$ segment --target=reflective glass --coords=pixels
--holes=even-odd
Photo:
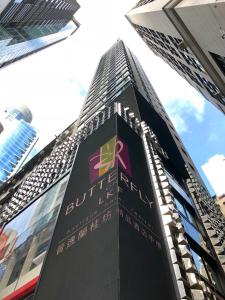
[[[182,216],[181,215],[182,223],[184,226],[185,230],[188,234],[190,236],[199,244],[201,245],[202,241],[203,240],[201,235],[199,231],[191,224]]]
[[[9,177],[16,169],[20,162],[24,160],[29,153],[32,147],[32,143],[34,143],[37,138],[37,133],[35,129],[28,123],[21,119],[11,118],[13,119],[8,120],[4,127],[4,131],[0,134],[0,168],[6,172],[1,172],[0,179],[2,182],[6,181]]]
[[[45,256],[54,227],[59,208],[64,194],[68,178],[67,176],[55,185],[52,188],[6,225],[0,237],[0,299],[2,299],[38,276]]]
[[[193,200],[192,202],[191,196],[190,198],[181,186],[173,176],[166,170],[165,171],[170,183],[175,190],[190,204],[193,205]]]
[[[179,211],[180,212],[185,216],[186,214],[184,207],[180,202],[179,200],[175,198],[175,201],[177,208]]]
[[[205,263],[208,273],[208,277],[209,277],[212,284],[221,292],[222,292],[221,286],[219,282],[215,271],[211,266],[211,265],[206,262]]]
[[[9,25],[0,26],[0,67],[21,57],[45,47],[63,39],[69,36],[78,26],[72,21],[67,24],[59,22],[58,24],[29,25],[16,28]]]
[[[195,265],[200,275],[207,279],[218,291],[221,291],[221,286],[218,279],[218,276],[217,276],[215,271],[209,263],[207,263],[205,259],[198,254],[192,249],[190,249],[192,254]]]
[[[192,249],[191,250],[191,251],[194,261],[196,267],[199,273],[204,277],[208,279],[207,273],[201,257]]]
[[[182,215],[186,217],[189,222],[193,224],[197,229],[198,227],[196,217],[194,217],[194,215],[189,211],[188,207],[187,207],[179,200],[175,198],[175,201],[178,211],[183,214]]]

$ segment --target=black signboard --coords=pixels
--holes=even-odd
[[[118,174],[119,196],[119,244],[120,274],[120,299],[128,300],[172,300],[176,299],[171,273],[165,250],[165,246],[160,225],[158,213],[150,180],[142,141],[140,137],[136,134],[120,119],[118,121],[118,134],[128,146],[132,172],[130,177],[119,166]]]
[[[152,192],[141,138],[118,116],[114,116],[88,138],[80,145],[70,177],[51,243],[41,275],[35,296],[35,300],[60,300],[64,299],[93,300],[147,300],[151,299],[166,300],[176,299],[171,278],[169,264],[166,259],[165,250],[159,219]]]

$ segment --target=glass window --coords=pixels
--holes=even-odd
[[[204,262],[206,267],[208,276],[211,283],[220,291],[221,291],[221,286],[218,280],[218,276],[217,276],[215,271],[213,267],[208,263],[206,261]]]
[[[204,265],[203,262],[202,258],[192,249],[191,248],[191,252],[193,257],[194,263],[199,273],[200,274],[204,277],[208,279],[207,273]]]
[[[220,69],[225,76],[225,57],[224,57],[212,52],[209,52],[212,56],[217,65]],[[223,39],[225,36],[225,34],[223,34]]]
[[[187,221],[187,219],[182,216],[181,217],[182,223],[184,227],[187,234],[196,242],[205,249],[205,243],[204,239],[202,235],[192,224]]]
[[[196,266],[198,273],[206,279],[219,291],[221,291],[221,286],[215,267],[211,267],[213,266],[211,264],[207,262],[206,258],[202,255],[198,253],[191,248],[191,251],[195,266]]]
[[[204,232],[198,222],[197,218],[194,213],[190,211],[188,207],[183,204],[179,199],[175,198],[175,202],[179,213],[181,218],[182,223],[187,234],[206,251],[210,254],[210,249],[206,242],[204,235]]]
[[[2,299],[23,286],[28,282],[32,280],[39,275],[44,258],[47,251],[50,239],[53,232],[54,226],[58,212],[65,190],[68,176],[66,176],[26,209],[6,225],[0,237],[0,299]]]
[[[184,215],[186,215],[185,209],[183,205],[181,204],[179,200],[175,198],[175,201],[177,208],[179,211],[180,212]]]
[[[186,219],[191,223],[198,228],[196,217],[191,213],[187,207],[187,206],[184,205],[181,201],[176,198],[175,197],[175,201],[178,211],[184,216],[185,216]]]
[[[174,189],[190,204],[193,206],[193,202],[191,198],[184,189],[185,188],[181,187],[180,183],[178,183],[178,182],[171,173],[166,170],[165,171],[168,178],[169,182]]]

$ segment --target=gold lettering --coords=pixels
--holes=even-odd
[[[88,191],[90,191],[90,197],[92,197],[93,193],[93,188],[94,190],[95,185],[91,187]]]
[[[146,204],[148,203],[143,199],[141,190],[139,190],[140,201],[141,200],[142,201]]]
[[[100,196],[98,201],[99,205],[103,204],[104,202]]]
[[[74,204],[72,201],[68,206],[67,204],[66,211],[65,215],[67,215],[71,213],[74,209]]]
[[[134,191],[132,190],[138,191],[138,190],[137,186],[133,184],[133,182],[130,183],[131,191]]]
[[[121,181],[124,181],[127,187],[129,187],[129,183],[128,185],[129,181],[129,180],[121,171],[120,176]]]
[[[117,169],[115,169],[115,170],[111,172],[108,176],[108,183],[112,183],[111,182],[116,180],[117,178]]]
[[[115,195],[109,192],[107,192],[107,199],[112,196]]]
[[[79,204],[79,198],[77,198],[76,204],[76,208],[77,207],[81,206],[84,202],[86,198],[86,193],[84,193],[83,198]]]
[[[149,205],[151,209],[152,207],[154,203],[155,202],[151,202],[148,198],[146,194],[145,197],[147,200],[148,203]]]
[[[154,203],[155,202],[148,202],[150,207],[151,209],[152,207]]]
[[[102,189],[104,180],[106,179],[104,178],[97,183],[100,184],[100,191]]]

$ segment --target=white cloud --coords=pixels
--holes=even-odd
[[[196,95],[190,86],[190,90],[189,87],[181,94],[178,90],[177,95],[178,96],[183,98],[175,98],[177,99],[172,98],[168,98],[164,101],[165,105],[169,112],[173,114],[177,113],[182,114],[186,114],[194,116],[196,120],[200,122],[203,121],[204,111],[204,99],[202,99],[201,95],[197,94],[196,92]],[[190,93],[191,91],[191,95],[189,95]]]
[[[125,13],[133,7],[137,0],[97,0],[93,1],[87,0],[78,0],[81,6],[75,16],[81,25],[74,35],[64,41],[10,65],[0,71],[1,93],[0,105],[4,106],[11,102],[18,103],[26,103],[32,110],[34,117],[34,124],[39,128],[42,138],[41,145],[45,144],[52,137],[70,124],[78,115],[84,99],[80,94],[80,89],[84,87],[87,90],[100,58],[109,47],[120,37],[138,58],[152,84],[170,116],[178,132],[182,133],[189,130],[187,117],[192,116],[199,122],[203,121],[205,101],[202,96],[169,66],[158,57],[153,54],[124,17]],[[213,141],[214,136],[208,137]],[[215,173],[220,172],[215,169]]]
[[[98,0],[95,1],[79,0],[81,7],[76,14],[76,18],[82,24],[75,34],[66,40],[8,66],[0,71],[1,92],[1,101],[0,106],[3,108],[11,103],[19,104],[24,103],[30,108],[33,114],[33,124],[39,129],[42,136],[42,140],[49,140],[76,119],[81,109],[84,99],[80,94],[81,89],[88,89],[90,83],[100,58],[103,54],[117,39],[121,35],[126,36],[129,31],[135,34],[134,30],[130,26],[124,16],[126,12],[135,4],[136,0],[123,0],[108,1]]]
[[[180,135],[181,134],[185,132],[188,131],[188,126],[184,119],[178,114],[176,114],[171,116],[171,120],[174,126]]]
[[[189,127],[188,128],[189,122],[188,120],[187,122],[187,117],[191,117],[190,116],[195,118],[197,122],[201,122],[203,121],[204,113],[204,100],[198,95],[194,98],[195,97],[190,98],[186,95],[181,99],[169,99],[169,98],[164,101],[164,103],[166,110],[170,117],[175,127],[179,134],[183,133],[188,131]],[[178,96],[181,97],[181,95]]]
[[[188,116],[193,116],[198,122],[202,122],[204,117],[205,101],[206,101],[200,93],[196,90],[174,70],[161,59],[154,54],[153,53],[142,40],[138,40],[135,32],[129,33],[130,39],[123,38],[125,42],[135,54],[138,58],[145,72],[148,77],[161,101],[165,107],[167,112],[174,123],[175,126],[179,133],[182,133],[188,130],[188,123],[184,120]]]
[[[212,186],[218,196],[224,194],[225,192],[225,179],[224,181],[225,175],[225,156],[222,154],[215,154],[214,156],[210,157],[208,161],[203,165],[202,164],[202,168],[204,172]]]
[[[24,80],[20,79],[14,81],[13,89],[7,93],[6,92],[4,86],[8,86],[8,78],[1,79],[2,89],[5,94],[2,102],[1,100],[1,109],[7,106],[25,104],[30,108],[33,114],[33,119],[32,123],[39,131],[39,137],[38,146],[40,150],[44,146],[70,124],[77,119],[80,109],[85,97],[81,95],[82,87],[79,83],[67,78],[66,79],[61,76],[52,76],[50,78],[44,74],[41,76],[33,76],[31,81],[27,84],[26,76],[24,76]],[[10,80],[13,80],[12,76]]]
[[[166,107],[169,114],[177,125],[178,132],[188,131],[188,125],[185,120],[186,116],[191,114],[200,122],[204,116],[204,101],[194,89],[171,68],[151,52],[128,22],[124,16],[135,4],[137,0],[116,0],[112,1],[98,0],[94,1],[84,0],[79,0],[81,7],[75,15],[81,25],[74,35],[64,41],[28,57],[1,70],[0,74],[1,90],[1,98],[4,103],[9,102],[26,103],[32,110],[36,124],[42,128],[42,124],[45,124],[45,135],[51,136],[54,129],[59,128],[58,124],[63,122],[67,126],[71,121],[72,116],[76,118],[83,102],[79,94],[79,85],[87,90],[100,58],[109,47],[120,37],[139,59],[147,75],[150,79],[160,99]],[[46,126],[48,118],[50,124]]]

